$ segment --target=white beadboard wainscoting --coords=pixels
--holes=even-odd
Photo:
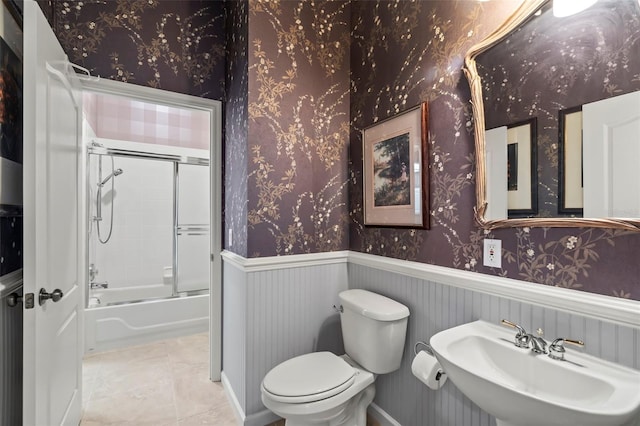
[[[339,305],[338,293],[347,289],[347,252],[326,253],[280,257],[247,259],[230,252],[223,252],[223,382],[241,425],[262,426],[279,419],[264,407],[261,401],[260,385],[267,372],[276,365],[292,357],[318,350],[330,350],[343,353],[339,328],[339,317],[332,305]]]
[[[376,397],[374,403],[400,425],[451,426],[476,426],[495,425],[495,420],[472,403],[449,381],[437,392],[429,389],[412,375],[413,346],[418,341],[427,341],[439,331],[479,319],[497,323],[503,318],[516,322],[530,332],[542,327],[546,340],[563,337],[585,340],[585,352],[636,369],[640,369],[640,303],[576,291],[533,284],[515,280],[441,267],[351,252],[349,258],[348,274],[349,287],[367,289],[387,296],[408,306],[410,311],[406,343],[401,368],[394,373],[379,376],[376,383]]]
[[[5,426],[22,424],[22,378],[23,362],[22,358],[23,350],[23,306],[21,301],[14,307],[8,307],[6,297],[14,292],[22,296],[22,269],[4,276],[0,281],[0,425]]]
[[[557,337],[577,338],[586,341],[584,352],[640,370],[640,302],[615,298],[425,264],[353,252],[342,252],[250,259],[224,252],[223,381],[243,425],[263,425],[275,419],[262,405],[260,399],[260,382],[268,370],[288,358],[318,349],[316,338],[322,334],[323,324],[338,320],[331,306],[338,303],[337,293],[346,288],[363,288],[388,296],[408,306],[411,313],[402,365],[397,372],[379,376],[376,383],[376,397],[370,411],[382,425],[461,426],[494,425],[495,420],[472,403],[450,381],[438,392],[429,390],[410,373],[414,343],[420,340],[428,342],[431,336],[444,329],[479,319],[497,323],[503,318],[517,322],[529,331],[543,328],[547,340]],[[339,339],[334,332],[328,340]]]

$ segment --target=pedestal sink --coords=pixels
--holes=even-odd
[[[439,332],[431,338],[430,342],[435,355],[451,381],[470,399],[485,411],[496,417],[498,425],[521,426],[562,425],[589,426],[640,425],[640,371],[629,368],[572,350],[567,349],[565,361],[555,360],[543,354],[536,354],[530,350],[517,347],[513,344],[515,332],[502,326],[479,320]]]

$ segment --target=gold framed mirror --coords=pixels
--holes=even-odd
[[[552,0],[525,0],[510,18],[485,39],[470,49],[465,58],[464,72],[470,84],[475,131],[476,163],[476,196],[475,219],[485,229],[512,227],[590,227],[640,230],[640,195],[636,196],[628,188],[629,183],[637,181],[640,189],[640,177],[636,174],[639,162],[627,161],[627,165],[602,165],[596,170],[586,168],[594,156],[591,147],[594,143],[587,140],[593,134],[603,133],[599,127],[587,127],[592,120],[584,119],[583,129],[577,128],[586,151],[572,154],[574,160],[579,157],[578,166],[573,166],[572,173],[568,173],[565,166],[558,163],[560,153],[568,130],[559,124],[567,114],[579,107],[590,114],[603,114],[590,106],[608,102],[608,97],[617,100],[630,97],[626,109],[638,111],[632,118],[623,120],[627,133],[626,138],[634,140],[638,146],[628,144],[605,152],[599,147],[599,155],[609,158],[631,156],[637,151],[640,159],[640,60],[631,64],[625,59],[613,60],[602,53],[602,46],[608,46],[603,38],[587,43],[581,40],[578,33],[601,33],[573,17],[553,18],[553,28],[563,28],[568,34],[567,40],[550,48],[546,46],[547,57],[558,51],[562,58],[584,55],[585,49],[593,47],[594,51],[584,69],[575,70],[561,69],[559,73],[553,68],[540,73],[548,79],[535,84],[553,86],[554,90],[567,92],[553,111],[541,107],[517,112],[520,80],[498,79],[483,81],[482,69],[492,68],[497,73],[504,71],[503,66],[495,63],[496,55],[490,56],[500,43],[509,43],[518,33],[527,34],[528,42],[532,39],[531,34],[548,34],[549,20],[546,28],[526,33],[536,21],[543,22],[542,13],[552,14]],[[548,209],[535,217],[511,217],[506,192],[514,185],[508,179],[507,141],[505,136],[504,161],[500,145],[498,157],[491,150],[494,127],[507,127],[526,118],[538,119],[538,132],[551,129],[555,134],[544,136],[546,145],[538,148],[538,165],[531,167],[534,178],[526,181],[537,182],[538,175],[542,176],[539,187],[531,187],[531,192],[546,192],[546,199],[542,198],[536,203]],[[574,15],[582,19],[596,19],[606,7],[611,7],[615,16],[614,25],[640,36],[640,0],[603,0],[592,10]],[[492,84],[498,86],[512,85],[514,91],[505,116],[495,117],[496,109],[494,99],[486,97]],[[579,79],[592,72],[609,95],[573,100],[570,95],[584,89],[585,82]],[[625,69],[624,80],[632,81],[635,74],[638,78],[631,86],[622,88],[608,81],[612,69]],[[574,203],[584,203],[584,215],[582,208],[565,208],[565,198],[581,190],[582,180],[587,189]],[[590,181],[601,181],[601,173],[607,173],[608,185],[598,189],[597,208],[593,208],[595,196]],[[527,62],[518,57],[521,69],[529,70],[545,60]],[[577,89],[566,84],[554,86],[555,80],[564,79],[578,81]],[[605,71],[592,71],[597,61],[601,61]],[[578,176],[566,186],[562,179],[568,175]],[[630,43],[624,35],[613,34],[622,43]],[[629,67],[633,67],[632,78],[628,77]],[[555,119],[555,124],[547,124],[546,119]],[[504,174],[504,183],[495,177]],[[604,147],[617,146],[605,141]],[[497,100],[504,101],[508,96],[503,96]],[[634,24],[632,30],[625,27]],[[629,12],[633,18],[628,22]],[[527,114],[518,116],[519,112]]]

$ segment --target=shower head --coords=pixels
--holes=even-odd
[[[97,185],[100,187],[104,186],[111,178],[119,175],[123,173],[123,169],[119,168],[115,170],[110,174],[103,180]]]

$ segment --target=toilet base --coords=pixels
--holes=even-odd
[[[346,402],[335,408],[312,418],[306,416],[302,417],[290,417],[285,419],[285,426],[366,426],[367,407],[372,403],[375,396],[375,383],[371,383],[362,391]]]

